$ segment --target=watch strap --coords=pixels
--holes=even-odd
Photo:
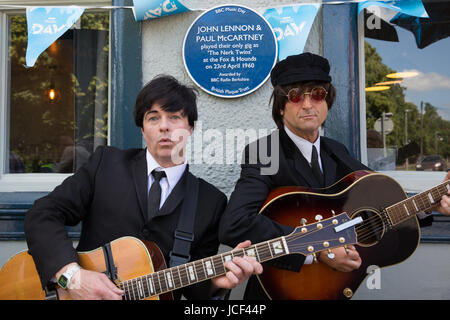
[[[61,275],[60,276],[57,281],[58,284],[61,288],[66,289],[70,286],[71,281],[73,277],[81,268],[78,264],[74,264],[76,265],[72,265]]]

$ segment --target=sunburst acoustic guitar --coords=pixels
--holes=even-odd
[[[420,231],[416,215],[420,212],[431,208],[441,200],[442,196],[450,191],[450,181],[446,181],[430,189],[409,198],[400,185],[393,179],[383,174],[366,171],[355,171],[328,188],[315,190],[299,187],[283,187],[273,190],[266,199],[260,213],[282,224],[294,226],[306,221],[313,221],[330,218],[337,213],[346,212],[351,219],[360,218],[364,221],[354,228],[357,235],[356,248],[363,260],[360,268],[351,272],[338,272],[320,262],[302,266],[300,273],[279,269],[265,264],[263,273],[258,278],[268,296],[272,299],[350,299],[367,275],[366,270],[370,266],[384,267],[400,263],[412,255],[419,243]]]

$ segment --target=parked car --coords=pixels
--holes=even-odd
[[[419,171],[447,171],[447,164],[445,159],[444,159],[439,155],[428,155],[430,156],[426,156],[420,161],[416,164],[416,170]]]

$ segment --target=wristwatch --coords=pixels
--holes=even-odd
[[[66,289],[69,287],[72,277],[81,269],[79,265],[77,264],[71,266],[58,278],[57,283],[61,288]]]

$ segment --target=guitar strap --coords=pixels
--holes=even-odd
[[[185,188],[185,194],[181,213],[178,222],[177,228],[174,233],[174,243],[173,248],[169,255],[170,257],[169,267],[172,267],[184,264],[190,261],[190,250],[191,244],[194,239],[194,230],[195,216],[197,208],[198,194],[198,178],[188,173]]]
[[[115,266],[111,248],[110,243],[106,243],[102,248],[104,256],[106,269],[105,273],[113,282],[118,279],[117,274],[117,267]]]

